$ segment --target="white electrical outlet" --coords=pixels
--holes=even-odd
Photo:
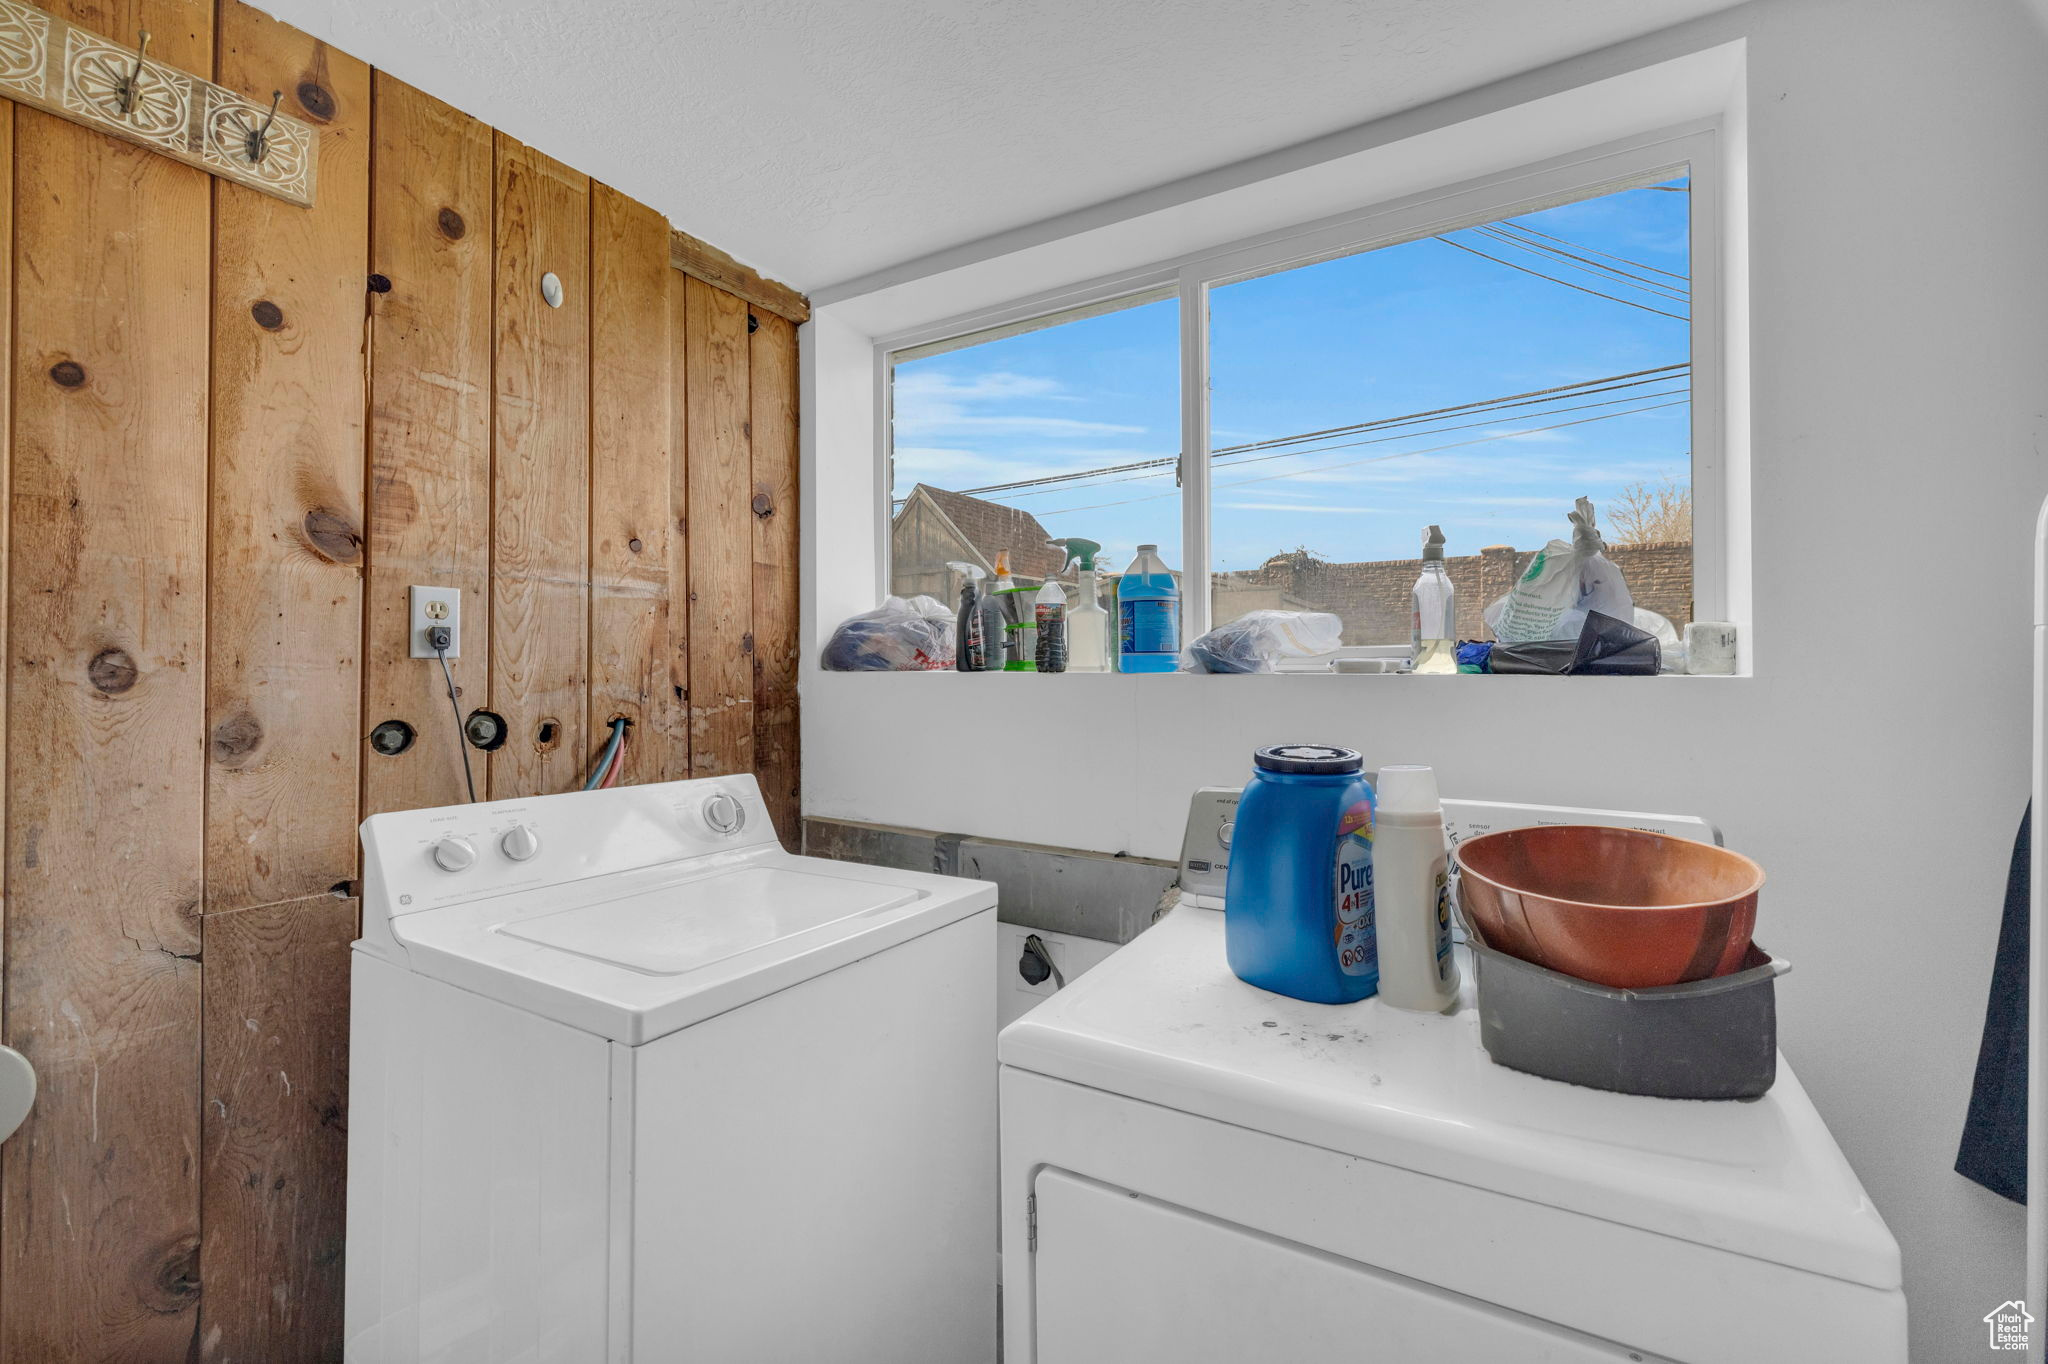
[[[415,585],[410,588],[410,615],[409,632],[410,658],[435,660],[437,652],[430,642],[430,631],[438,627],[446,627],[452,637],[445,656],[452,659],[460,656],[460,589]]]

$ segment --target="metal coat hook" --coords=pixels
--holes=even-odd
[[[119,81],[116,91],[119,112],[125,116],[133,114],[139,91],[140,80],[151,35],[147,29],[139,29],[139,43],[135,64],[132,70]]]
[[[281,90],[273,92],[273,100],[268,115],[261,125],[250,130],[246,138],[247,153],[252,164],[259,164],[264,160],[268,150],[267,135],[277,115],[282,95]]]

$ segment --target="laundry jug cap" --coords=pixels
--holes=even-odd
[[[1430,766],[1385,764],[1378,769],[1375,779],[1376,811],[1386,816],[1407,815],[1440,816],[1441,805],[1435,773]]]
[[[1355,750],[1316,744],[1286,744],[1257,749],[1254,756],[1255,765],[1259,770],[1279,773],[1317,775],[1338,775],[1360,772],[1363,766],[1362,755]]]

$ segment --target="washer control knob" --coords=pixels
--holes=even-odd
[[[540,847],[538,835],[526,825],[514,825],[501,836],[500,845],[503,855],[515,862],[523,862],[536,855]]]
[[[1227,821],[1220,825],[1217,831],[1217,838],[1221,847],[1228,849],[1231,845],[1231,841],[1234,834],[1234,821]]]
[[[745,810],[743,805],[729,794],[719,793],[711,796],[705,801],[702,812],[707,826],[713,831],[721,835],[730,835],[739,831],[745,822]]]
[[[475,864],[477,857],[474,847],[465,839],[453,836],[440,838],[433,846],[431,852],[434,863],[443,871],[453,873],[466,871]]]

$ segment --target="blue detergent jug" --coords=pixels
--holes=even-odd
[[[1257,987],[1306,1001],[1334,1004],[1356,1002],[1377,993],[1378,969],[1374,917],[1372,854],[1374,791],[1363,775],[1361,754],[1350,749],[1294,743],[1257,750],[1253,778],[1244,788],[1231,838],[1225,918],[1227,960],[1235,975]]]
[[[1139,545],[1137,555],[1118,580],[1116,587],[1119,639],[1118,670],[1125,673],[1176,672],[1180,647],[1180,591],[1154,544]]]

